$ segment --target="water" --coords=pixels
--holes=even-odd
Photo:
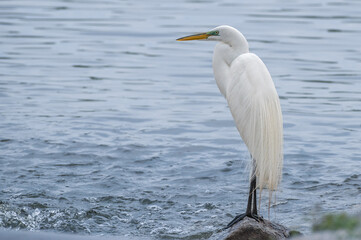
[[[360,1],[258,1],[254,3],[247,1],[154,1],[70,1],[3,0],[0,4],[0,128],[0,227],[4,229],[24,229],[98,235],[112,235],[151,239],[204,239],[217,237],[217,231],[245,208],[248,187],[246,166],[249,159],[247,151],[238,134],[228,109],[213,80],[211,65],[214,42],[175,42],[176,38],[193,33],[205,31],[222,24],[231,25],[241,30],[249,41],[251,50],[262,58],[271,72],[281,99],[284,117],[285,149],[284,174],[281,189],[277,194],[277,205],[272,207],[270,219],[290,227],[308,233],[314,219],[325,213],[337,211],[355,212],[360,210],[361,194],[360,178],[361,94],[361,32]],[[262,204],[262,214],[267,217],[267,201],[264,197]]]

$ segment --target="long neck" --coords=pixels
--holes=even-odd
[[[232,57],[236,58],[237,57],[241,54],[250,52],[249,51],[249,46],[247,41],[243,34],[241,33],[237,30],[230,32],[229,35],[224,38],[226,39],[222,42],[230,46],[232,53],[233,51]],[[235,55],[236,57],[233,56]],[[233,58],[232,61],[234,60]]]
[[[240,55],[249,52],[248,44],[244,36],[239,32],[237,32],[231,37],[229,42],[219,42],[216,46],[214,51],[213,60],[213,70],[215,79],[218,87],[223,96],[226,97],[226,93],[227,87],[231,77],[230,70],[231,65],[234,59],[235,59]]]

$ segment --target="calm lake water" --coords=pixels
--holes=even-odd
[[[246,167],[250,157],[239,136],[226,103],[215,84],[211,65],[214,42],[175,42],[176,38],[189,34],[206,31],[218,25],[227,24],[238,28],[248,39],[251,51],[260,56],[269,68],[280,96],[284,117],[285,158],[283,180],[277,196],[277,204],[271,208],[270,219],[307,234],[313,221],[323,214],[336,211],[356,212],[361,210],[361,43],[361,2],[357,0],[238,1],[234,0],[212,1],[144,1],[1,0],[0,8],[0,228],[5,229],[24,229],[38,231],[73,232],[80,234],[128,236],[142,239],[216,239],[218,230],[227,224],[236,213],[245,212],[248,184]],[[266,217],[268,201],[263,197],[261,213]]]

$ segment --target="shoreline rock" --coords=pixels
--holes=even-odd
[[[290,237],[289,229],[279,224],[271,222],[265,219],[259,222],[251,218],[245,217],[243,220],[237,223],[228,230],[228,235],[223,240],[282,240],[286,239]]]

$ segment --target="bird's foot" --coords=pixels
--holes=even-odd
[[[237,215],[230,223],[229,221],[228,225],[223,229],[227,229],[231,227],[235,224],[245,218],[243,217],[246,217],[246,213],[241,214]]]
[[[247,216],[257,221],[258,222],[264,222],[264,221],[263,217],[256,214],[252,214],[249,216]]]
[[[249,214],[243,213],[238,215],[229,223],[228,224],[224,229],[227,229],[231,227],[235,224],[239,222],[245,218],[246,217],[252,218],[253,219],[257,221],[258,222],[262,222],[264,221],[262,216],[258,216],[257,214]]]

